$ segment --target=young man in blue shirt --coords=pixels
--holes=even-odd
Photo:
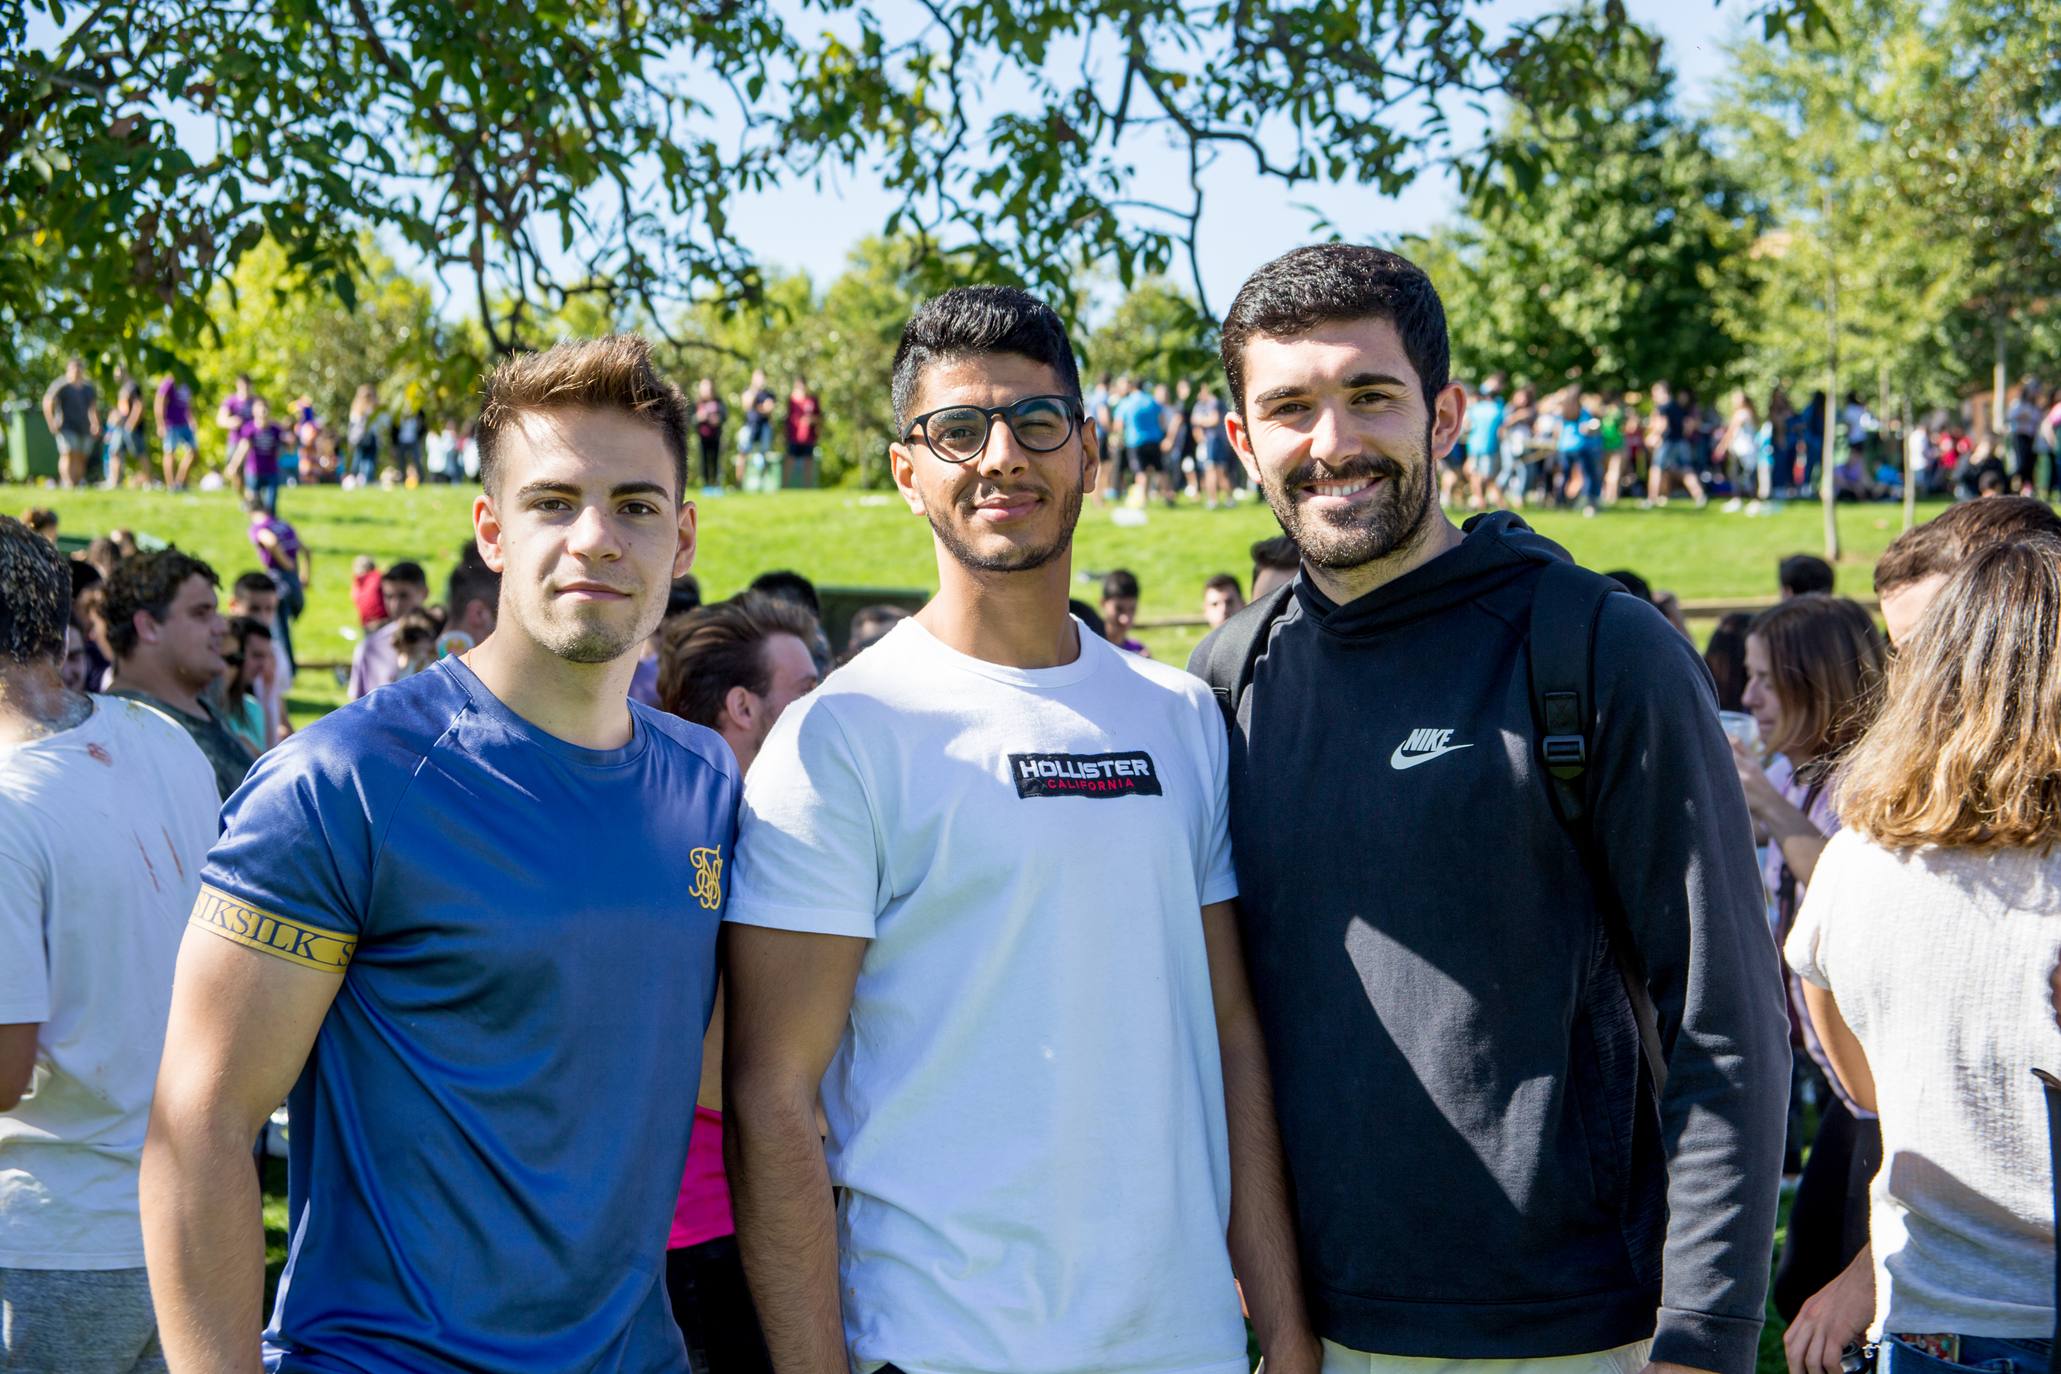
[[[626,699],[638,654],[695,551],[695,508],[683,500],[690,409],[635,337],[616,337],[509,359],[488,379],[478,432],[484,485],[472,512],[479,551],[501,580],[496,631],[472,650],[329,715],[268,754],[227,806],[181,956],[143,1171],[144,1240],[168,1358],[173,1369],[256,1372],[263,1255],[248,1142],[282,1095],[290,1102],[288,1261],[261,1357],[269,1371],[684,1371],[688,1366],[663,1283],[667,1226],[687,1151],[739,785],[732,754],[713,733]]]

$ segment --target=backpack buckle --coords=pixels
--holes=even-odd
[[[1586,745],[1582,736],[1570,734],[1547,734],[1541,741],[1542,753],[1547,766],[1552,769],[1580,769],[1586,764]]]

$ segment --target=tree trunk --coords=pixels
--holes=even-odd
[[[1913,462],[1910,441],[1914,419],[1907,390],[1900,398],[1902,430],[1904,485],[1903,518],[1903,529],[1910,530],[1915,524],[1916,485],[1917,471]]]
[[[1826,304],[1828,336],[1828,352],[1825,388],[1826,402],[1822,416],[1823,444],[1820,475],[1824,529],[1825,559],[1836,565],[1841,550],[1836,515],[1837,479],[1837,442],[1839,335],[1837,266],[1828,266]]]
[[[1993,393],[1991,411],[1991,434],[1993,451],[2001,456],[2006,445],[2005,434],[2006,415],[2005,396],[2007,385],[2007,345],[2004,315],[1999,311],[1994,321]]]

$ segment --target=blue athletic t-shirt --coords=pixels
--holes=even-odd
[[[715,733],[632,702],[633,740],[622,749],[595,752],[552,737],[508,710],[460,661],[450,659],[326,716],[263,757],[225,808],[226,831],[209,858],[193,920],[228,938],[341,980],[289,1102],[289,1253],[264,1351],[273,1371],[684,1371],[688,1365],[663,1284],[666,1243],[691,1129],[739,791],[734,758]]]

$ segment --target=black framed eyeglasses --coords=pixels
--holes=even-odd
[[[1062,448],[1075,433],[1084,419],[1080,406],[1070,398],[1054,395],[1028,397],[1004,407],[948,406],[912,418],[901,439],[906,444],[919,439],[943,460],[957,464],[975,460],[983,454],[997,419],[1006,423],[1020,446],[1031,453],[1048,453]]]

